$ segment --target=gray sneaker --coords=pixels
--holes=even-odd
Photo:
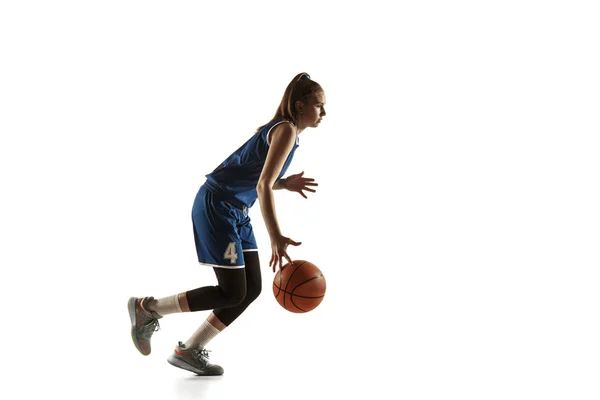
[[[194,373],[203,376],[212,376],[221,375],[225,372],[222,367],[218,365],[209,363],[208,350],[197,347],[186,348],[184,344],[180,341],[174,351],[167,360],[171,365]]]
[[[155,312],[145,310],[144,307],[149,301],[153,300],[153,297],[147,297],[141,298],[131,297],[128,301],[128,310],[132,325],[131,334],[135,346],[142,355],[149,355],[151,351],[151,346],[150,342],[152,334],[160,328],[158,320],[163,317]]]

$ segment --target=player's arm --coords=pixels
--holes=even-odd
[[[260,175],[256,189],[264,221],[268,232],[271,237],[281,235],[276,215],[275,209],[273,189],[277,178],[284,164],[296,141],[296,132],[290,124],[284,123],[276,126],[271,133],[271,141],[264,166]],[[281,181],[277,183],[281,184]]]
[[[277,190],[286,189],[286,178],[281,178],[280,180],[276,181],[274,185],[273,186],[273,190]]]

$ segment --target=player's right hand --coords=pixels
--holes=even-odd
[[[269,264],[272,268],[274,273],[276,270],[276,266],[279,265],[280,270],[282,266],[282,259],[285,258],[289,263],[293,263],[286,250],[289,244],[296,246],[301,245],[301,242],[296,242],[289,238],[282,235],[278,235],[271,237],[272,256]]]

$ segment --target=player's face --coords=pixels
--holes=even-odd
[[[305,109],[304,117],[304,121],[307,127],[317,127],[323,118],[326,114],[325,109],[325,101],[326,103],[324,92],[320,91],[309,97],[308,102]]]
[[[325,108],[325,96],[323,92],[317,92],[308,97],[306,103],[298,102],[301,103],[301,112],[299,120],[299,128],[302,130],[309,126],[314,128],[318,126],[322,119],[326,115]]]

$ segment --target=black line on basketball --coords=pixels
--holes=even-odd
[[[312,277],[302,282],[295,286],[295,287],[290,294],[294,296],[298,296],[293,292],[299,287],[315,279],[322,277],[322,275],[320,275],[318,276]],[[300,295],[299,297],[301,297]]]
[[[293,293],[298,287],[312,280],[322,277],[323,276],[321,273],[321,275],[307,279],[307,280],[300,283],[294,288],[290,294],[290,298],[293,305],[304,312],[308,312],[307,311],[302,309],[295,304],[294,300],[294,296],[301,297],[306,297],[304,296],[297,295]],[[317,298],[323,298],[324,296],[325,295],[316,297]]]
[[[282,286],[282,282],[283,276],[280,268],[279,275],[279,282],[280,286]]]
[[[281,291],[281,288],[275,284],[275,280],[273,283],[273,285],[279,289],[279,292],[275,295],[276,299]],[[279,280],[281,285],[281,280],[282,280],[281,276],[281,272],[279,275]]]
[[[299,270],[299,267],[305,263],[307,262],[305,261],[302,262],[302,263],[296,266],[296,268],[289,277],[286,283],[286,287],[285,287],[284,291],[287,292],[287,287],[292,279],[293,275]],[[285,308],[286,303],[286,299],[284,294],[283,307]],[[292,263],[291,265],[293,266],[294,264]]]
[[[280,290],[280,292],[302,298],[307,298],[311,299],[324,297],[324,295],[318,296],[308,296],[296,294],[293,294],[293,290],[292,292],[287,292],[276,285],[274,283],[274,286]]]
[[[293,305],[298,309],[303,312],[307,312],[307,310],[305,310],[297,306],[294,302],[293,297],[291,297],[291,299],[292,305]]]

